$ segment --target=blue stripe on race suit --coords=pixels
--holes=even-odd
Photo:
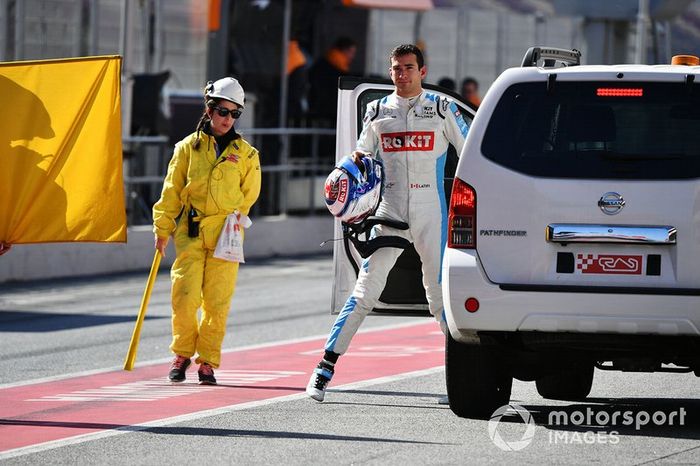
[[[369,259],[371,258],[367,257],[369,258],[364,259],[361,266],[364,271],[367,272],[368,272],[369,266]]]
[[[460,112],[458,106],[452,101],[449,108],[453,118],[457,121],[458,126],[461,132],[462,136],[466,138],[469,132],[469,128],[465,121],[461,116],[457,116]]]
[[[354,310],[356,306],[356,299],[354,296],[350,296],[338,316],[334,324],[325,346],[325,350],[329,351],[333,351],[339,335],[348,317]]]
[[[436,174],[438,194],[440,203],[441,225],[440,261],[438,275],[438,283],[442,283],[442,266],[443,256],[447,240],[447,207],[444,186],[444,172],[447,156],[447,152],[444,152],[436,161]]]

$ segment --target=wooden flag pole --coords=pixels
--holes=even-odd
[[[156,250],[142,299],[134,329],[132,335],[127,355],[124,364],[124,370],[131,371],[133,368],[135,361],[140,337],[141,329],[145,316],[153,286],[157,275],[162,256],[158,250]]]

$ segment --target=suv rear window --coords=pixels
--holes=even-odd
[[[678,83],[555,82],[551,90],[547,92],[547,82],[513,84],[504,94],[493,113],[482,144],[482,152],[488,159],[518,172],[539,177],[594,179],[686,179],[700,177],[700,86]]]

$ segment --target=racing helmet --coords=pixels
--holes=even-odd
[[[236,104],[242,109],[244,107],[245,95],[243,88],[235,78],[231,77],[225,77],[213,82],[209,81],[205,88],[205,99],[216,98],[227,100]]]
[[[345,156],[337,164],[335,168],[326,179],[324,187],[324,195],[327,208],[334,216],[347,223],[359,223],[375,211],[381,200],[384,174],[381,162],[370,157],[363,157],[361,161],[362,169],[357,165],[350,156]]]

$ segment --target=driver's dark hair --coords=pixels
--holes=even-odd
[[[392,59],[410,54],[414,54],[416,57],[419,70],[424,66],[424,57],[422,52],[416,45],[412,44],[401,44],[392,50],[389,57],[391,62]]]

